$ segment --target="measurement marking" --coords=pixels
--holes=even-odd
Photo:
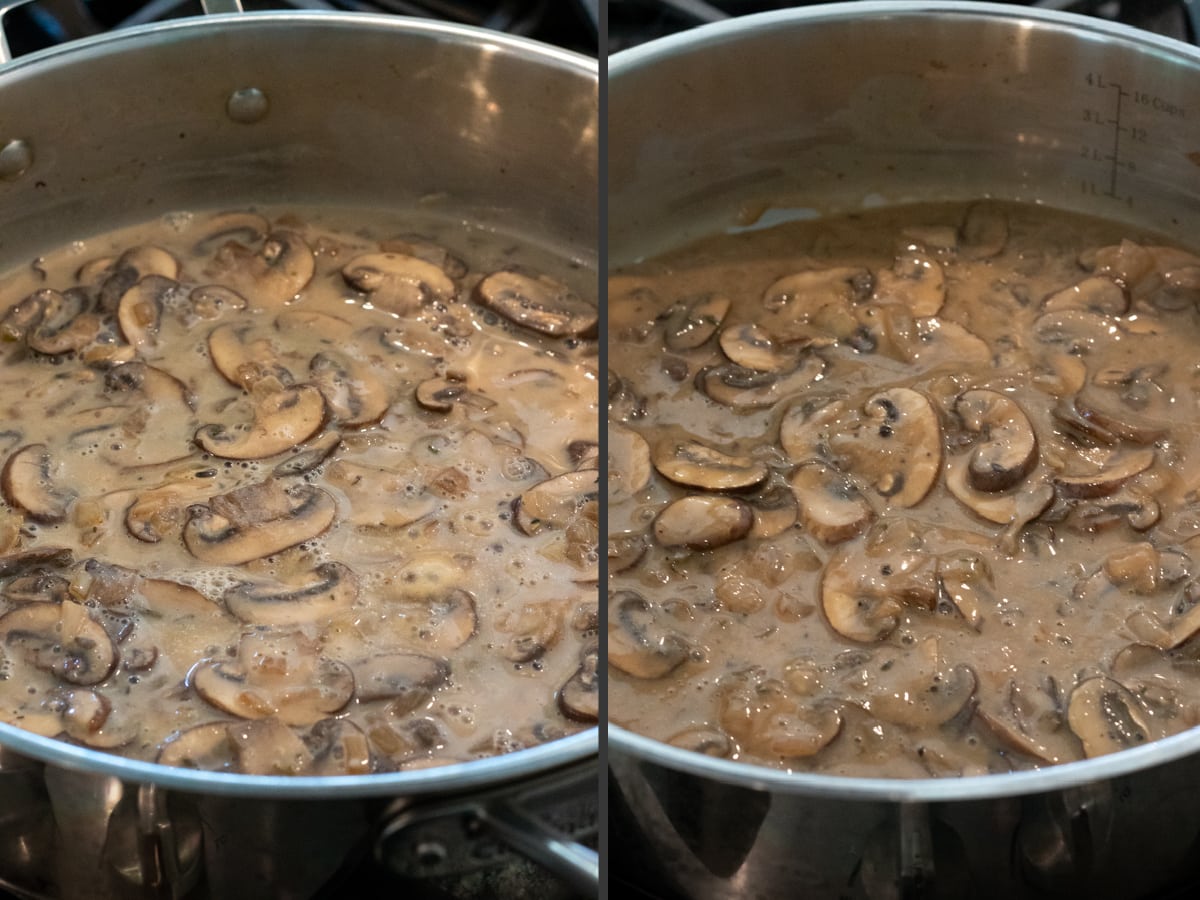
[[[1121,132],[1125,129],[1121,127],[1122,100],[1127,94],[1119,84],[1110,82],[1110,86],[1116,89],[1117,94],[1115,116],[1110,122],[1115,126],[1113,130],[1113,146],[1111,158],[1112,163],[1110,175],[1110,185],[1108,195],[1115,198],[1116,196],[1119,162]]]

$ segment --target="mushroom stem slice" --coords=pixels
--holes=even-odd
[[[254,410],[254,420],[248,431],[238,433],[228,431],[223,425],[206,425],[196,432],[195,440],[205,451],[221,458],[245,460],[260,459],[277,455],[293,448],[315,435],[324,426],[327,416],[327,408],[322,392],[312,385],[300,385],[265,394],[260,398]]]

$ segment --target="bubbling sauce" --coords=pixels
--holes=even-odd
[[[1025,769],[1107,754],[1200,724],[1200,312],[1200,257],[1113,224],[1033,207],[983,202],[971,205],[910,207],[717,236],[617,272],[610,277],[609,688],[612,721],[693,751],[791,770],[885,777],[957,776]]]
[[[360,211],[315,210],[181,214],[64,247],[9,275],[0,287],[0,391],[4,412],[0,443],[0,720],[46,735],[165,764],[256,774],[357,774],[441,764],[521,749],[577,731],[596,719],[597,419],[595,304],[587,301],[589,271],[543,249],[460,223]]]

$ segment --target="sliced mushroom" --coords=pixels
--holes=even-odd
[[[337,431],[325,430],[302,447],[296,448],[293,455],[276,466],[272,473],[277,477],[289,477],[309,474],[322,465],[342,445],[342,435]]]
[[[705,495],[694,495],[677,499],[658,513],[653,526],[654,537],[660,545],[670,548],[683,547],[698,551],[713,549],[743,538],[748,534],[753,524],[753,511],[746,502],[732,497]]]
[[[843,433],[832,435],[830,442],[835,454],[849,458],[851,473],[867,481],[893,507],[911,507],[922,501],[937,480],[941,470],[942,447],[941,430],[938,417],[929,400],[922,394],[910,388],[898,387],[877,392],[868,399],[858,420]]]
[[[689,656],[690,648],[685,637],[658,622],[659,613],[637,592],[625,590],[610,595],[610,614],[608,618],[608,662],[622,673],[643,679],[652,679],[664,677],[684,663]]]
[[[0,591],[0,595],[11,604],[21,604],[35,602],[45,602],[58,603],[70,598],[70,581],[61,575],[43,572],[15,576],[6,581]]]
[[[195,726],[168,739],[163,745],[158,755],[157,762],[163,765],[217,772],[238,772],[238,760],[229,730],[231,722],[213,722]]]
[[[118,325],[125,340],[139,350],[155,346],[162,316],[164,296],[178,287],[178,283],[162,276],[151,275],[144,278],[127,290],[119,300],[117,312]]]
[[[598,322],[597,309],[579,297],[566,286],[544,275],[533,276],[514,271],[501,271],[485,276],[475,289],[475,301],[517,324],[552,337],[589,337],[595,334]]]
[[[1002,253],[1007,244],[1009,233],[1007,218],[1002,211],[992,204],[985,202],[979,202],[971,205],[967,210],[963,221],[959,229],[959,253],[964,259],[975,260],[990,259]]]
[[[228,726],[228,735],[233,746],[239,772],[250,775],[293,776],[308,774],[313,766],[312,754],[297,734],[277,717],[269,717],[246,722],[233,723]]]
[[[812,353],[802,356],[799,367],[786,374],[756,371],[732,364],[703,367],[696,375],[695,385],[709,398],[738,412],[767,408],[810,385],[822,376],[826,367],[825,361]]]
[[[380,378],[364,363],[330,351],[324,351],[315,355],[310,362],[311,383],[323,394],[336,424],[349,428],[361,428],[379,421],[388,411],[390,401],[387,390]]]
[[[197,399],[182,381],[164,370],[135,360],[112,367],[104,378],[105,391],[125,404],[118,421],[92,434],[92,441],[100,437],[100,431],[106,432],[99,441],[103,458],[114,465],[129,469],[180,461],[194,453],[193,446],[183,437],[196,427],[194,411]]]
[[[1113,334],[1124,332],[1113,318],[1088,310],[1066,309],[1046,312],[1033,323],[1032,331],[1035,338],[1042,343],[1060,345],[1065,353],[1072,355],[1087,355],[1111,339]]]
[[[0,472],[0,489],[7,501],[37,521],[51,523],[62,522],[76,496],[75,492],[56,484],[53,475],[53,459],[46,444],[29,444],[18,449],[11,454]]]
[[[832,706],[800,702],[790,695],[783,683],[772,679],[760,680],[743,673],[722,680],[720,696],[720,722],[722,729],[736,739],[743,748],[759,754],[780,759],[809,757],[815,755],[831,743],[842,730],[842,715]]]
[[[829,396],[808,398],[789,407],[780,421],[779,442],[790,461],[800,463],[827,459],[830,452],[829,447],[830,429],[838,427],[838,419],[845,411],[845,404],[841,398]]]
[[[299,385],[264,394],[258,399],[253,412],[253,421],[247,431],[233,432],[218,424],[206,425],[197,431],[195,439],[202,449],[215,456],[228,459],[262,459],[290,450],[312,437],[325,425],[327,409],[322,392],[312,385]]]
[[[47,297],[43,315],[39,322],[26,333],[26,342],[30,348],[40,353],[53,356],[80,351],[98,337],[103,327],[101,316],[89,311],[90,301],[85,293],[77,289],[70,289],[61,293],[52,292]]]
[[[1137,698],[1121,684],[1107,677],[1093,677],[1082,682],[1072,692],[1068,708],[1068,723],[1073,733],[1081,740],[1086,758],[1092,758],[1136,746],[1161,736],[1160,730],[1150,718]]]
[[[700,725],[687,728],[671,736],[667,741],[670,745],[701,754],[718,758],[729,758],[733,756],[736,746],[729,736],[717,728]]]
[[[541,657],[558,642],[562,629],[564,610],[560,603],[542,601],[534,603],[527,603],[500,616],[496,622],[496,628],[503,634],[512,635],[501,651],[503,656],[511,662],[526,663]]]
[[[1005,490],[1012,487],[1028,475],[1037,462],[1037,438],[1031,423],[1019,404],[1011,398],[992,390],[971,390],[960,395],[955,403],[955,410],[969,431],[982,435],[984,442],[971,453],[967,469],[967,479],[974,490],[991,492]]]
[[[132,287],[146,277],[155,276],[176,280],[180,273],[180,263],[171,253],[160,247],[152,245],[140,245],[123,252],[109,268],[98,292],[98,306],[102,312],[111,313],[117,310],[121,297]]]
[[[1073,285],[1053,293],[1044,301],[1043,308],[1047,313],[1071,309],[1086,310],[1108,316],[1120,316],[1128,311],[1130,300],[1128,293],[1123,287],[1107,277],[1093,276]]]
[[[139,496],[127,507],[124,517],[124,523],[129,534],[138,540],[148,543],[158,543],[166,536],[177,533],[184,523],[189,505],[202,499],[210,490],[200,479],[190,482],[174,483],[147,491]]]
[[[414,641],[434,649],[448,653],[460,648],[478,633],[478,616],[475,598],[470,592],[443,582],[432,584],[419,581],[423,588],[411,585],[398,597],[405,622],[411,628]],[[413,576],[413,568],[424,567],[423,571],[428,571],[428,564],[419,560],[407,565],[401,572],[401,580]],[[448,573],[447,582],[454,577]]]
[[[236,241],[228,241],[216,252],[211,269],[213,280],[226,284],[244,297],[252,308],[277,309],[295,298],[309,284],[315,269],[313,252],[302,236],[292,231],[278,229],[268,234],[258,252]]]
[[[239,237],[249,243],[255,243],[264,238],[270,229],[270,222],[260,214],[247,211],[227,211],[212,216],[204,225],[200,235],[193,246],[193,252],[199,255],[207,254],[214,246]]]
[[[355,695],[360,702],[391,700],[391,712],[397,715],[403,715],[425,704],[436,690],[450,679],[450,665],[444,660],[412,653],[391,652],[372,656],[351,665],[355,680]]]
[[[271,555],[319,536],[333,523],[337,505],[327,492],[303,483],[285,488],[276,482],[269,481],[243,488],[212,498],[207,505],[191,506],[183,532],[184,544],[197,559],[215,565],[236,565]]]
[[[764,372],[783,373],[795,367],[797,354],[789,352],[778,344],[764,328],[754,323],[744,323],[739,325],[726,327],[721,332],[719,339],[720,347],[732,363],[747,369]]]
[[[783,276],[768,286],[763,295],[762,304],[770,311],[791,313],[793,320],[816,323],[838,339],[847,339],[858,326],[858,321],[849,310],[851,305],[869,298],[874,288],[874,280],[868,269],[856,267],[835,267],[837,268],[804,271]]]
[[[548,528],[567,528],[581,513],[586,505],[598,499],[599,479],[597,470],[588,469],[571,472],[541,482],[521,494],[514,503],[513,523],[524,535],[535,535]]]
[[[765,464],[750,457],[727,454],[692,439],[663,438],[656,443],[653,455],[653,465],[663,477],[679,484],[714,491],[738,490],[755,486],[765,480],[769,471]]]
[[[62,568],[70,565],[74,562],[73,551],[66,547],[42,545],[23,550],[6,553],[0,556],[0,577],[26,573],[37,567]]]
[[[937,637],[928,637],[912,650],[906,649],[898,654],[883,654],[874,679],[859,701],[875,717],[886,722],[916,728],[931,728],[946,723],[960,712],[974,696],[978,681],[973,669],[966,665],[948,666],[941,656]]]
[[[291,386],[295,380],[290,371],[284,366],[271,342],[265,337],[246,342],[248,327],[226,323],[216,327],[209,333],[207,344],[210,358],[215,368],[230,384],[248,391],[266,379],[274,379],[282,386]]]
[[[745,497],[752,509],[753,521],[749,535],[753,539],[767,539],[774,538],[792,528],[799,521],[800,512],[796,495],[790,486],[781,479],[772,479],[753,494]]]
[[[235,661],[199,663],[190,673],[190,683],[204,700],[217,708],[243,719],[258,719],[272,716],[289,725],[310,725],[346,706],[355,692],[355,681],[350,668],[341,662],[320,656],[317,644],[299,632],[254,631],[242,636]]]
[[[107,697],[93,690],[78,688],[62,692],[59,698],[64,732],[71,738],[93,748],[111,750],[127,745],[136,737],[137,727],[128,715],[114,714],[112,703]]]
[[[328,718],[316,722],[303,739],[312,757],[312,774],[320,776],[369,774],[373,769],[372,757],[367,737],[357,725],[347,719]]]
[[[910,245],[901,251],[890,270],[882,270],[877,275],[873,300],[877,303],[901,303],[913,316],[924,317],[935,316],[940,312],[946,296],[945,275],[939,262],[916,245]]]
[[[370,295],[371,303],[378,308],[403,316],[409,315],[424,304],[432,302],[446,303],[454,299],[457,289],[453,281],[440,266],[411,255],[381,252],[361,255],[349,261],[342,269],[342,276],[349,285]]]
[[[495,406],[495,402],[485,395],[470,389],[466,378],[456,373],[447,373],[446,375],[427,379],[418,384],[414,396],[419,406],[432,412],[447,413],[452,411],[457,403],[485,411]]]
[[[675,304],[667,313],[664,323],[664,341],[667,348],[676,352],[695,349],[706,343],[723,323],[730,307],[730,300],[721,294],[704,294]]]
[[[241,621],[257,625],[272,625],[295,626],[325,621],[352,606],[359,594],[359,580],[349,568],[339,562],[326,562],[315,567],[310,579],[298,585],[273,582],[242,582],[227,590],[223,596],[226,607]]]
[[[948,460],[945,467],[945,486],[954,497],[978,516],[994,523],[1011,526],[1019,530],[1047,509],[1054,500],[1054,487],[1043,480],[1035,484],[1023,485],[1020,490],[1004,493],[979,491],[970,484],[969,473],[972,455],[964,455]]]
[[[1001,707],[996,708],[984,699],[977,711],[978,718],[995,736],[1009,746],[1046,763],[1058,764],[1082,758],[1083,752],[1079,740],[1067,726],[1065,709],[1054,682],[1051,678],[1044,689],[1024,688],[1014,680],[1010,680],[1007,691],[1003,694]]]
[[[819,540],[827,544],[836,544],[848,540],[861,532],[873,517],[873,512],[852,482],[834,469],[821,463],[813,462],[800,465],[791,476],[790,485],[799,508],[799,516],[803,526]]]
[[[616,423],[610,423],[608,429],[608,492],[610,502],[617,503],[642,491],[649,482],[652,470],[650,448],[647,441],[638,432]]]
[[[7,310],[0,322],[0,339],[7,341],[19,341],[24,339],[29,332],[39,324],[52,306],[62,302],[61,297],[57,291],[46,289],[40,289],[28,295]]]
[[[1150,468],[1154,464],[1156,456],[1154,448],[1148,447],[1124,453],[1114,453],[1098,471],[1076,474],[1059,474],[1054,481],[1063,495],[1070,498],[1092,498],[1110,495],[1123,486],[1126,482]]]
[[[460,278],[468,272],[467,264],[453,254],[444,246],[425,237],[415,234],[406,234],[379,241],[379,249],[384,252],[402,254],[419,258],[436,265],[452,278]]]
[[[565,717],[573,721],[588,723],[598,722],[600,684],[598,669],[599,652],[597,644],[593,643],[583,649],[579,667],[558,692],[556,696],[558,708]]]
[[[1116,391],[1105,390],[1092,384],[1084,387],[1075,397],[1074,406],[1080,415],[1108,433],[1127,440],[1144,445],[1156,442],[1170,433],[1170,409],[1164,409],[1161,416],[1134,408],[1131,404],[1122,401]]]
[[[72,684],[91,685],[105,680],[117,664],[118,656],[116,648],[103,627],[89,616],[85,607],[68,599],[60,603],[40,603],[23,605],[0,617],[0,633],[9,654]]]
[[[1134,294],[1140,283],[1155,270],[1155,256],[1146,248],[1132,241],[1125,239],[1120,244],[1100,248],[1080,256],[1080,262],[1084,268],[1098,275],[1104,275],[1119,283]]]
[[[141,606],[153,616],[176,623],[193,619],[231,621],[225,609],[192,586],[166,579],[142,579],[136,587]]]
[[[863,553],[852,547],[838,552],[825,567],[821,583],[821,604],[826,618],[832,628],[842,636],[859,642],[870,643],[886,638],[898,625],[901,614],[908,608],[931,610],[936,607],[940,588],[937,576],[937,559],[928,553],[913,551],[882,554]]]

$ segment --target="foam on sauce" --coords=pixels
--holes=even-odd
[[[1200,554],[1199,258],[1118,225],[1028,206],[982,203],[971,206],[918,206],[717,236],[618,271],[610,277],[610,717],[622,726],[691,750],[792,770],[862,776],[927,777],[1010,771],[1105,754],[1200,724],[1200,587],[1195,566]]]
[[[271,774],[363,773],[473,759],[555,739],[595,721],[597,394],[594,333],[578,318],[594,308],[590,271],[528,242],[434,217],[323,209],[181,214],[60,248],[5,278],[0,288],[2,440],[4,508],[0,519],[0,720],[136,758],[204,768]],[[514,322],[515,308],[543,316]],[[576,317],[562,326],[559,306]]]

